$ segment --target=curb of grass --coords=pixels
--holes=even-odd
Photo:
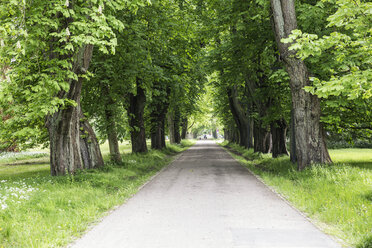
[[[187,147],[187,149],[174,156],[170,162],[157,172],[153,175],[144,183],[136,189],[136,191],[134,194],[130,195],[124,199],[124,202],[120,204],[115,206],[103,214],[103,216],[89,224],[85,231],[81,233],[78,237],[74,237],[73,240],[67,245],[63,247],[68,248],[70,248],[80,239],[87,233],[91,230],[105,218],[114,212],[129,201],[141,190],[152,181],[161,173],[172,166],[173,166],[174,162],[184,155],[182,154],[194,145],[190,145],[192,146]]]
[[[264,182],[264,180],[258,175],[254,173],[251,169],[244,165],[231,154],[233,154],[242,158],[245,160],[248,160],[238,152],[229,147],[227,147],[220,145],[229,155],[243,167],[260,182],[287,204],[289,206],[298,213],[302,216],[309,222],[317,229],[326,235],[342,247],[351,247],[346,245],[344,241],[326,232],[319,226],[322,224],[328,225],[327,224],[316,220],[311,219],[308,215],[295,207],[285,196],[277,191],[272,187]]]

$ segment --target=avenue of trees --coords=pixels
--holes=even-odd
[[[211,126],[215,133],[217,128],[216,117],[224,128],[225,139],[262,153],[272,152],[273,157],[289,154],[300,170],[313,163],[332,163],[325,143],[329,133],[370,140],[372,133],[372,48],[372,3],[362,0],[248,0],[188,0],[132,0],[50,0],[16,1],[10,0],[0,2],[0,66],[1,70],[0,89],[0,150],[16,146],[30,147],[42,144],[50,147],[51,175],[65,175],[81,169],[97,168],[104,165],[99,143],[108,140],[111,160],[121,163],[119,142],[130,138],[133,153],[144,153],[148,151],[146,139],[151,139],[151,149],[164,149],[166,134],[171,143],[179,143],[193,127],[195,122]],[[212,114],[205,116],[202,109],[213,108]],[[207,97],[201,98],[205,91],[209,92]],[[286,147],[290,136],[290,147]]]

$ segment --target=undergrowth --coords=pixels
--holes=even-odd
[[[256,174],[261,177],[263,181],[272,187],[298,208],[312,218],[317,225],[326,232],[331,234],[345,241],[346,245],[350,245],[360,248],[372,248],[372,193],[371,189],[372,183],[372,149],[352,149],[330,150],[330,155],[335,163],[331,165],[314,165],[300,172],[296,170],[295,165],[290,162],[287,156],[274,159],[267,154],[258,154],[234,144],[227,144],[226,142],[221,145],[227,146],[234,151],[232,155],[243,164]],[[235,155],[237,153],[243,156]]]

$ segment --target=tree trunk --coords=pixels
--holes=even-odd
[[[144,153],[148,151],[147,148],[145,131],[144,120],[144,111],[146,99],[145,91],[141,88],[139,83],[139,79],[137,79],[137,92],[135,96],[132,92],[130,95],[130,105],[128,110],[129,122],[131,129],[130,134],[131,132],[132,153]]]
[[[290,161],[293,163],[297,163],[296,148],[295,136],[294,119],[294,113],[292,109],[291,113],[290,134]]]
[[[255,123],[254,128],[254,152],[267,153],[270,149],[270,140],[269,133],[267,130],[267,129],[261,127],[261,123]]]
[[[79,169],[92,168],[96,168],[102,166],[103,162],[99,146],[93,131],[86,120],[80,121],[83,116],[81,112],[80,101],[82,83],[83,79],[80,75],[84,74],[88,69],[90,61],[92,56],[93,46],[89,45],[84,45],[76,55],[72,70],[79,76],[78,80],[74,80],[70,81],[70,87],[68,92],[62,91],[58,92],[58,97],[62,99],[68,99],[76,102],[76,106],[70,105],[60,109],[56,112],[46,117],[46,126],[48,130],[50,142],[50,157],[51,175],[55,176],[58,175],[72,174]],[[89,146],[85,141],[93,142]]]
[[[216,139],[217,139],[217,131],[218,130],[214,129],[212,131],[213,138]]]
[[[276,39],[281,56],[284,60],[290,79],[290,84],[292,96],[292,103],[294,126],[294,134],[296,149],[296,153],[298,165],[298,169],[301,170],[313,163],[330,163],[331,161],[327,148],[325,145],[323,131],[320,122],[320,116],[321,114],[319,100],[316,96],[304,91],[304,87],[309,85],[309,74],[305,62],[295,57],[295,52],[288,49],[290,45],[282,43],[281,39],[288,37],[292,30],[297,29],[297,24],[294,0],[271,0],[271,5],[273,13],[274,27]]]
[[[237,128],[233,128],[231,134],[232,132],[231,142],[234,143],[239,144],[240,139],[239,134],[239,132]]]
[[[288,155],[286,144],[286,137],[287,125],[284,119],[280,119],[282,120],[278,120],[271,124],[270,129],[271,127],[272,141],[272,157],[275,158],[281,155]]]
[[[240,102],[238,98],[238,92],[236,86],[229,88],[227,91],[229,102],[229,104],[233,118],[239,131],[239,138],[237,143],[241,146],[248,148],[252,147],[251,146],[251,142],[250,137],[251,137],[250,130],[250,120],[246,112]]]
[[[103,158],[101,153],[99,144],[93,129],[87,120],[86,121],[82,112],[80,114],[81,119],[80,124],[80,149],[83,162],[83,169],[90,169],[102,166],[104,165]]]
[[[151,119],[151,148],[160,150],[166,147],[165,138],[165,132],[164,128],[165,124],[166,113],[168,109],[169,104],[166,100],[165,104],[164,102],[155,102],[153,107],[154,107],[150,115]]]
[[[176,144],[180,144],[181,140],[180,129],[180,113],[178,108],[176,108],[174,114],[174,139]]]
[[[47,117],[47,126],[49,134],[50,144],[50,152],[51,174],[52,176],[69,174],[73,174],[79,169],[83,169],[83,163],[80,151],[80,141],[79,118],[80,98],[81,82],[75,81],[71,83],[68,95],[68,99],[75,100],[78,106],[69,106],[59,110],[53,114]]]
[[[109,89],[107,85],[103,85],[103,92],[106,96],[106,103],[104,107],[105,108],[106,124],[106,131],[108,139],[110,155],[110,159],[116,163],[121,163],[122,161],[119,148],[119,144],[117,136],[117,131],[115,118],[115,114],[113,108],[115,106],[115,102],[114,101],[110,95]]]
[[[169,142],[172,144],[176,143],[175,140],[174,122],[173,112],[169,111],[167,116],[168,124],[169,138]]]
[[[181,128],[182,126],[181,139],[186,139],[186,137],[188,126],[188,119],[185,117],[183,117],[181,123],[182,123]]]
[[[168,112],[168,121],[169,135],[169,139],[171,144],[179,144],[181,140],[180,131],[180,115],[177,107],[174,109]]]

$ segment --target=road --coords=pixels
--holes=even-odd
[[[73,248],[105,248],[109,247],[132,248],[251,248],[318,247],[341,247],[328,236],[320,231],[304,217],[269,189],[252,175],[226,152],[212,141],[198,141],[198,143],[185,152],[167,168],[160,173],[127,202],[112,213],[73,244]]]

